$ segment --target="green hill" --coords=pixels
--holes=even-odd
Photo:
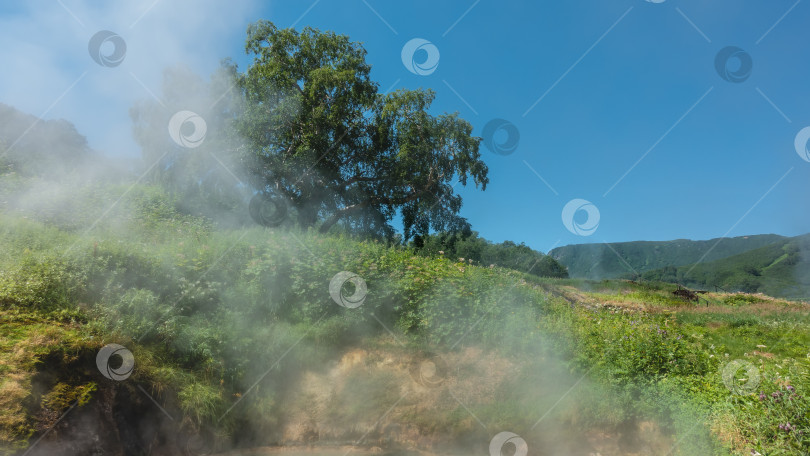
[[[772,431],[792,409],[747,395],[747,407],[728,406],[737,396],[724,385],[725,356],[740,357],[766,344],[769,356],[792,360],[789,384],[768,357],[759,369],[777,379],[760,387],[770,395],[808,388],[806,305],[747,295],[708,294],[711,309],[696,308],[672,296],[672,285],[542,278],[503,268],[479,267],[457,259],[416,254],[412,249],[313,233],[250,227],[223,230],[178,212],[160,189],[135,186],[119,204],[111,219],[101,220],[91,232],[71,230],[72,224],[42,221],[39,214],[8,211],[0,219],[0,247],[7,255],[0,263],[0,392],[0,455],[23,450],[54,426],[31,454],[56,454],[57,448],[69,448],[67,454],[132,451],[152,444],[153,427],[164,429],[158,448],[166,454],[206,454],[187,447],[222,450],[264,445],[318,445],[352,441],[369,432],[362,448],[425,448],[425,441],[462,448],[453,454],[473,454],[492,437],[476,420],[495,429],[516,429],[532,448],[556,448],[561,452],[624,454],[643,444],[663,455],[678,442],[676,454],[724,454],[722,448],[736,445],[740,455],[749,448],[723,432],[743,433],[759,450],[798,454],[809,442],[775,438]],[[113,342],[131,351],[136,366],[132,376],[121,381],[106,379],[96,366],[99,349]],[[357,309],[341,307],[330,298],[330,281],[342,269],[359,275],[367,286],[366,298]],[[102,440],[76,430],[82,427],[101,430]],[[806,411],[809,403],[802,395],[790,405]],[[80,208],[96,217],[104,205]],[[573,438],[580,433],[602,436],[588,441]],[[789,420],[805,430],[807,416]],[[118,197],[121,188],[109,188],[100,194]],[[543,426],[532,427],[544,413],[551,413]],[[353,295],[356,289],[342,290],[341,296]]]
[[[530,248],[523,243],[517,244],[511,241],[506,241],[502,243],[495,243],[481,237],[476,231],[453,233],[442,232],[430,235],[418,236],[408,245],[421,255],[436,256],[442,255],[452,259],[458,258],[469,263],[482,266],[498,266],[512,269],[541,277],[562,278],[568,278],[568,274],[564,266],[550,256]]]
[[[713,261],[677,267],[668,267],[646,272],[641,275],[641,279],[678,283],[691,287],[709,289],[716,287],[730,291],[741,291],[750,293],[759,292],[774,296],[790,298],[810,298],[810,234],[796,237],[784,239],[765,246],[736,255]]]
[[[705,240],[694,240],[680,239],[669,241],[641,241],[606,244],[583,244],[560,247],[550,250],[549,255],[567,267],[569,276],[573,278],[599,279],[625,277],[629,274],[644,272],[671,266],[679,266],[702,262],[709,262],[728,257],[759,248],[787,239],[783,236],[771,234]]]
[[[798,454],[810,448],[810,442],[773,435],[786,416],[810,408],[804,393],[789,404],[760,400],[748,391],[745,407],[730,406],[739,396],[724,377],[727,362],[765,346],[762,391],[783,396],[809,388],[807,305],[748,295],[707,294],[711,308],[696,308],[672,295],[673,285],[543,278],[501,267],[483,267],[443,255],[421,255],[409,247],[304,231],[247,226],[229,230],[177,211],[176,203],[158,187],[119,182],[75,187],[70,199],[2,209],[0,232],[0,378],[0,454],[12,454],[35,446],[29,454],[145,454],[147,446],[165,454],[200,454],[266,445],[297,446],[359,441],[357,453],[421,449],[454,448],[439,454],[482,454],[495,431],[514,428],[531,448],[550,448],[561,454],[626,454],[643,445],[656,454],[728,454],[747,454],[751,441],[762,454]],[[97,353],[111,342],[131,351],[135,367],[130,377],[117,381],[99,368]],[[354,309],[334,301],[352,297],[359,289],[348,284],[335,298],[330,284],[342,270],[363,278],[365,299]],[[789,422],[807,430],[806,413]]]
[[[192,213],[166,189],[120,174],[66,162],[63,174],[40,176],[25,154],[9,154],[0,168],[0,405],[0,455],[171,454],[279,454],[276,450],[252,451],[257,447],[312,448],[318,455],[340,446],[339,454],[485,454],[494,433],[515,432],[530,448],[555,454],[806,454],[810,446],[810,358],[810,321],[807,304],[745,294],[707,293],[700,308],[675,296],[673,284],[537,277],[531,267],[563,276],[565,271],[522,244],[492,244],[478,237],[422,239],[421,247],[283,226],[272,228],[236,222],[224,225]],[[801,268],[807,237],[778,245],[778,241],[751,252],[760,277],[776,277]],[[740,359],[756,356],[756,379],[741,378]]]

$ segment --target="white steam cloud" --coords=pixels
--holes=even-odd
[[[255,1],[225,2],[187,0],[144,2],[98,2],[62,0],[52,2],[23,2],[2,6],[7,11],[0,18],[0,57],[4,70],[0,74],[0,102],[47,119],[65,118],[74,123],[79,131],[88,137],[90,147],[111,155],[138,157],[139,149],[132,137],[128,110],[138,99],[159,97],[164,68],[182,66],[207,77],[219,66],[220,58],[241,56],[241,45],[247,24],[259,17]],[[109,30],[121,36],[126,43],[126,54],[119,66],[105,67],[95,63],[87,49],[91,37],[101,30]],[[267,13],[266,4],[262,12]]]

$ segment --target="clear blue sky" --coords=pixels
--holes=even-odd
[[[477,136],[491,119],[502,118],[515,125],[521,137],[515,153],[499,156],[481,147],[491,175],[487,192],[458,187],[465,201],[462,213],[486,239],[523,241],[541,251],[570,243],[688,238],[696,239],[764,233],[795,235],[810,232],[810,163],[799,156],[793,144],[798,131],[810,125],[810,28],[810,2],[784,1],[695,0],[652,2],[642,0],[524,1],[465,0],[453,1],[312,0],[208,4],[186,1],[184,9],[166,0],[153,5],[130,5],[123,11],[64,0],[65,9],[57,3],[0,5],[5,77],[0,75],[0,100],[39,115],[86,69],[88,75],[44,117],[73,119],[92,144],[108,153],[132,154],[135,146],[129,134],[126,111],[133,97],[148,97],[147,89],[159,89],[159,65],[181,62],[200,72],[211,71],[222,57],[233,57],[243,70],[248,61],[243,50],[245,27],[256,19],[269,19],[281,27],[307,25],[348,35],[364,44],[381,90],[424,87],[436,90],[435,113],[457,111],[474,125]],[[97,29],[114,29],[127,40],[127,60],[117,68],[100,68],[87,58],[87,41]],[[440,51],[439,63],[434,72],[422,76],[407,70],[400,56],[403,46],[414,37],[430,41]],[[598,207],[600,223],[590,236],[579,236],[566,229],[561,216],[566,203],[579,197]],[[714,66],[717,53],[727,46],[738,46],[752,59],[750,77],[739,83],[723,80]],[[25,77],[41,65],[62,78]],[[574,223],[585,223],[586,211],[577,211]],[[725,68],[734,73],[740,60],[731,59]]]

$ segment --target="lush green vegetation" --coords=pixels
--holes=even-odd
[[[431,106],[436,94],[429,89],[401,89],[384,95],[370,75],[371,67],[366,61],[366,49],[346,36],[305,26],[302,30],[280,29],[268,21],[258,21],[248,27],[245,49],[251,60],[243,72],[227,59],[209,82],[177,69],[167,72],[162,97],[170,103],[171,109],[149,98],[131,109],[135,135],[149,164],[158,162],[148,178],[181,194],[195,208],[203,198],[216,201],[219,211],[233,209],[240,190],[288,207],[286,223],[326,232],[340,230],[391,240],[396,232],[390,222],[398,216],[405,239],[434,231],[458,231],[470,225],[459,213],[463,200],[454,188],[458,183],[486,189],[488,169],[479,152],[481,138],[472,135],[472,125],[455,113],[433,114]],[[205,139],[191,155],[171,141],[165,133],[171,113],[192,108],[207,124]],[[201,181],[211,181],[200,190]]]
[[[567,269],[550,256],[534,250],[522,243],[516,244],[510,240],[502,243],[494,243],[480,237],[477,232],[463,231],[454,233],[439,233],[431,235],[417,235],[409,245],[422,255],[435,256],[443,255],[451,259],[457,258],[477,265],[488,266],[499,266],[513,269],[542,277],[568,278]]]
[[[256,59],[243,75],[228,63],[212,81],[188,85],[170,75],[165,99],[182,106],[188,93],[218,93],[214,88],[236,77],[240,93],[207,114],[211,132],[198,154],[166,148],[165,113],[147,103],[132,109],[135,130],[148,158],[163,157],[140,179],[96,163],[82,138],[61,123],[37,125],[30,143],[3,155],[0,171],[0,385],[0,449],[7,454],[33,443],[75,406],[77,414],[96,406],[125,417],[129,406],[153,413],[136,421],[161,420],[171,436],[200,436],[207,450],[237,446],[362,440],[371,433],[380,445],[401,439],[416,447],[453,446],[469,454],[497,430],[515,431],[538,449],[567,443],[592,452],[610,438],[586,443],[582,436],[614,435],[626,449],[644,447],[654,454],[798,454],[810,451],[810,353],[808,304],[748,294],[706,293],[698,304],[677,297],[670,283],[583,279],[581,259],[568,279],[562,265],[520,243],[493,244],[475,235],[458,215],[461,202],[448,183],[461,176],[485,185],[486,174],[468,124],[454,115],[428,115],[432,93],[420,91],[380,95],[368,75],[362,47],[343,37],[306,28],[302,34],[260,22],[249,30],[248,49]],[[248,187],[209,173],[212,157],[216,170],[247,161],[230,179],[242,177],[258,191],[284,197],[292,207],[288,221],[269,228],[251,223]],[[131,350],[137,369],[124,381],[107,379],[95,364],[97,351],[113,342]],[[678,251],[677,261],[693,262],[707,250],[676,243],[645,252],[620,249],[639,270],[652,269],[665,250]],[[25,151],[59,154],[41,141],[48,127],[71,139],[57,170],[42,170]],[[802,258],[788,245],[766,252],[773,261],[754,265],[759,277],[778,277]],[[767,236],[724,241],[716,249],[728,258],[755,243],[775,240]],[[396,209],[403,211],[405,236],[392,236],[389,224]],[[344,270],[362,278],[333,290],[331,282]],[[336,302],[356,293],[364,296],[357,308]],[[334,156],[318,158],[332,140],[342,144]],[[236,133],[247,136],[247,143],[227,148]],[[161,406],[172,422],[161,417],[142,393]]]
[[[259,227],[224,230],[176,211],[172,201],[158,188],[136,187],[119,203],[117,217],[100,223],[84,236],[67,225],[41,222],[37,213],[5,213],[1,221],[0,246],[5,253],[0,279],[4,346],[34,346],[8,366],[16,375],[3,375],[3,389],[25,397],[32,376],[54,352],[74,353],[117,341],[133,351],[139,367],[129,381],[172,391],[187,427],[219,426],[219,445],[249,434],[253,443],[261,435],[273,442],[273,429],[290,409],[291,378],[321,369],[341,353],[360,347],[388,352],[415,353],[428,349],[455,360],[468,347],[477,347],[516,367],[514,380],[499,383],[490,397],[471,397],[464,405],[483,422],[531,436],[532,423],[584,374],[588,379],[580,392],[557,409],[555,419],[574,429],[611,428],[631,420],[655,420],[674,437],[682,454],[722,453],[725,446],[744,454],[751,448],[766,454],[807,451],[808,405],[803,395],[810,386],[806,348],[809,344],[807,306],[745,295],[710,294],[708,310],[672,297],[672,286],[541,278],[500,267],[480,267],[446,256],[417,255],[413,249],[300,231],[274,231]],[[5,441],[19,445],[32,436],[41,410],[63,411],[71,402],[92,397],[100,376],[65,378],[50,386],[48,396],[26,407],[7,408],[2,422]],[[390,372],[374,371],[340,396],[342,412],[330,419],[373,422],[397,399],[390,389],[400,380]],[[403,412],[396,418],[451,441],[476,432],[477,424],[460,404],[415,415]],[[370,292],[359,309],[345,309],[330,301],[327,288],[332,275],[345,269],[363,276]],[[763,379],[751,394],[735,395],[725,386],[721,372],[725,363],[736,358],[754,361]],[[381,322],[395,333],[405,347],[394,344]],[[567,386],[538,390],[538,381]],[[252,397],[226,413],[239,396]],[[101,215],[90,205],[81,208],[91,215]],[[554,359],[555,370],[537,360]],[[257,378],[263,378],[259,389],[250,390]],[[261,377],[275,364],[279,372]],[[42,341],[34,333],[53,334]]]
[[[609,245],[603,244],[590,244],[572,245],[556,248],[549,252],[551,256],[567,267],[571,277],[578,277],[596,279],[624,277],[666,267],[688,265],[699,262],[709,262],[735,255],[784,240],[782,236],[769,234],[697,241],[683,239],[668,241],[641,241],[613,243]]]
[[[730,291],[742,291],[752,293],[760,292],[773,296],[804,299],[810,296],[810,261],[808,254],[810,250],[810,234],[793,238],[789,238],[743,253],[711,262],[677,267],[670,267],[646,272],[640,275],[644,280],[657,280],[683,284],[687,286],[704,289],[715,289],[715,287]]]

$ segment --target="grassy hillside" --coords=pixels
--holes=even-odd
[[[747,252],[711,262],[649,271],[641,275],[644,280],[664,281],[681,283],[687,286],[705,289],[712,289],[716,286],[729,291],[760,292],[773,296],[805,299],[810,297],[810,235],[785,239]]]
[[[742,253],[784,240],[783,236],[768,234],[696,241],[683,239],[668,241],[641,241],[606,244],[583,244],[560,247],[550,250],[549,255],[567,267],[571,278],[582,278],[599,279],[620,277],[633,273],[639,273],[671,266],[679,266],[695,263],[699,261],[708,262]]]
[[[750,295],[708,294],[708,308],[674,298],[671,285],[573,279],[546,279],[499,267],[481,267],[440,256],[421,256],[407,248],[307,232],[249,227],[219,230],[205,220],[178,213],[172,200],[156,187],[120,185],[84,187],[63,200],[45,199],[28,209],[5,208],[0,223],[0,344],[5,348],[0,380],[0,438],[6,454],[36,444],[31,454],[57,454],[67,448],[80,452],[159,449],[169,454],[205,454],[217,450],[264,445],[339,444],[432,450],[445,454],[483,454],[497,431],[516,432],[532,447],[579,453],[689,454],[794,454],[810,450],[807,390],[810,386],[808,305]],[[104,377],[95,362],[98,351],[111,342],[131,350],[136,367],[130,377],[118,382]],[[330,296],[330,282],[340,270],[359,274],[369,290],[360,307],[340,307]],[[752,363],[755,371],[728,368],[736,358]],[[352,295],[356,289],[347,284],[341,295]]]
[[[440,233],[424,236],[418,236],[407,245],[422,255],[435,256],[444,255],[450,258],[464,258],[476,265],[494,265],[526,272],[540,277],[569,278],[565,267],[548,255],[530,248],[523,243],[517,244],[508,240],[502,243],[494,243],[480,237],[477,232],[472,231],[468,233]]]

